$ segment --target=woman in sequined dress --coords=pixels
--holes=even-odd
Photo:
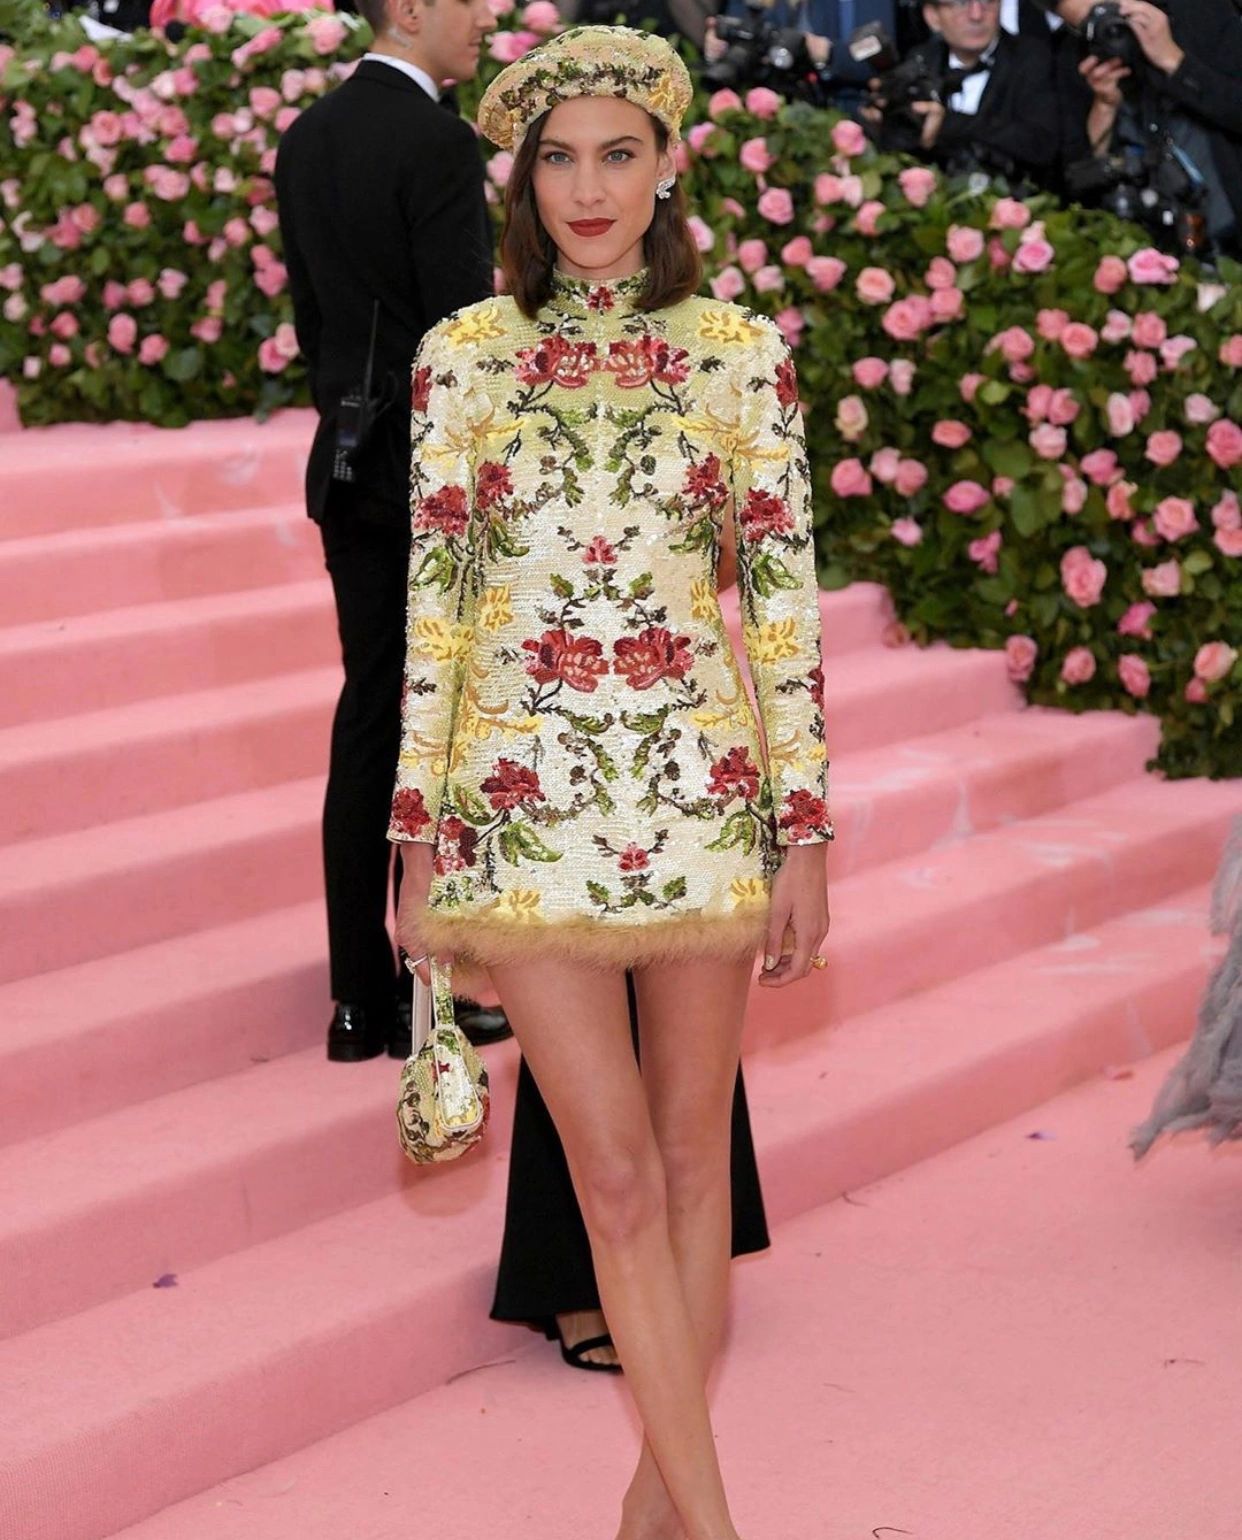
[[[695,296],[701,272],[672,158],[691,85],[683,65],[662,39],[621,28],[574,28],[502,72],[480,104],[481,131],[514,154],[502,251],[509,293],[459,311],[429,332],[415,364],[409,646],[402,743],[391,830],[408,864],[398,931],[406,952],[486,965],[558,1129],[587,1225],[603,1306],[645,1429],[641,1458],[622,1505],[619,1540],[736,1540],[714,1446],[704,1382],[723,1333],[729,1273],[729,1110],[755,950],[764,949],[763,987],[781,987],[805,976],[828,929],[824,846],[831,837],[809,484],[793,363],[775,325],[741,307]],[[722,621],[714,576],[726,517],[737,526],[744,635],[759,707],[756,721]],[[641,1078],[630,1042],[624,976],[633,970],[641,1025]]]

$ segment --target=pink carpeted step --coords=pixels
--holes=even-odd
[[[250,1063],[257,1017],[312,1010],[291,1046],[306,1047],[319,1036],[325,993],[309,996],[307,978],[322,949],[323,919],[314,905],[175,939],[0,987],[0,1084],[15,1088],[12,1113],[0,1131],[0,1143],[10,1142],[237,1069]],[[843,759],[837,773],[834,797],[838,837],[831,854],[834,879],[1005,823],[1018,814],[1028,817],[1136,775],[1150,749],[1152,719],[1103,714],[1073,719],[1058,713],[1031,711],[1001,715],[911,743]],[[86,776],[66,799],[78,815],[96,788]],[[108,791],[120,799],[127,780]],[[141,988],[126,987],[129,972]],[[171,1034],[177,1054],[165,1051]]]
[[[10,539],[144,520],[164,520],[203,513],[292,504],[301,500],[305,465],[314,431],[314,415],[308,411],[283,411],[261,424],[250,418],[198,422],[185,429],[162,429],[143,424],[69,425],[29,430],[6,440],[0,464],[0,499],[6,510],[0,537]]]
[[[315,835],[322,801],[322,779],[314,778],[0,849],[0,981],[28,977],[308,900],[319,892],[321,883],[319,841]]]
[[[199,801],[208,793],[213,799],[310,776],[325,769],[328,758],[332,711],[342,682],[339,665],[251,680],[217,689],[140,701],[111,709],[0,729],[0,842],[89,828]]]
[[[329,1174],[356,1154],[358,1171],[390,1172],[394,1163],[379,1132],[392,1094],[390,1076],[339,1119],[332,1100],[341,1072],[314,1050],[251,1075],[215,1081],[19,1147],[0,1153],[0,1298],[15,1302],[0,1309],[0,1330],[14,1331],[108,1297],[170,1266],[178,1250],[189,1266],[269,1234],[257,1218],[255,1192],[290,1169],[301,1172],[298,1203],[266,1207],[267,1224],[306,1222],[341,1203]],[[1206,783],[1174,789],[1143,779],[1045,816],[868,870],[834,885],[835,924],[830,967],[790,996],[757,987],[750,1012],[751,1043],[781,1042],[828,1021],[841,1021],[1105,921],[1135,904],[1153,904],[1188,880],[1209,877],[1229,820],[1242,804],[1236,788]],[[373,1132],[372,1165],[360,1155],[369,1123]],[[372,1193],[361,1178],[348,1190],[356,1202]],[[195,1215],[192,1244],[181,1226],[189,1213]],[[57,1280],[32,1292],[26,1285],[32,1277]],[[121,1152],[101,1161],[100,1149]]]
[[[1242,1349],[1235,1249],[1226,1242],[1236,1229],[1238,1162],[1186,1139],[1135,1170],[1123,1143],[1175,1057],[1166,1052],[1123,1079],[1096,1079],[919,1166],[781,1226],[770,1256],[736,1269],[732,1334],[714,1398],[714,1415],[735,1518],[744,1536],[908,1536],[939,1540],[1236,1540],[1235,1373]],[[347,1535],[403,1536],[412,1514],[429,1534],[460,1527],[466,1469],[471,1528],[483,1534],[566,1540],[611,1532],[636,1450],[632,1409],[617,1382],[567,1373],[548,1349],[530,1346],[333,1438],[210,1490],[112,1537],[117,1540],[338,1540]]]
[[[142,1291],[0,1344],[0,1379],[22,1391],[0,1414],[0,1495],[22,1540],[91,1540],[233,1472],[249,1469],[457,1375],[523,1339],[483,1320],[503,1198],[505,1153],[494,1138],[481,1155],[457,1167],[406,1178],[402,1192],[196,1269],[180,1270],[176,1287]],[[947,1146],[1102,1066],[1149,1052],[1187,1029],[1206,966],[1202,890],[1042,950],[782,1049],[748,1059],[759,1144],[773,1210],[785,1216]],[[53,1472],[62,1503],[54,1514],[39,1510]],[[160,1461],[138,1459],[158,1430]]]
[[[197,691],[329,663],[339,656],[330,588],[325,578],[273,587],[126,608],[0,630],[0,726],[47,720],[184,691]]]
[[[316,900],[0,986],[0,1084],[4,1089],[4,1116],[0,1123],[0,1146],[104,1116],[118,1109],[322,1043],[329,1010],[324,905]]]
[[[210,512],[166,521],[125,524],[0,541],[0,613],[6,625],[17,625],[142,604],[184,599],[313,578],[323,572],[322,546],[315,527],[300,506],[279,506],[231,513]]]

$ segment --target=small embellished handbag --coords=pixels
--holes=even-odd
[[[450,968],[430,960],[431,988],[414,978],[412,1052],[402,1068],[396,1113],[400,1141],[406,1156],[419,1165],[454,1160],[469,1151],[483,1136],[489,1112],[488,1073],[481,1059],[454,1019]]]

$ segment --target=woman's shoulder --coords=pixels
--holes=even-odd
[[[513,299],[507,295],[496,295],[459,308],[428,329],[420,348],[420,357],[425,361],[430,357],[449,357],[459,360],[487,353],[513,334],[521,318]]]
[[[698,349],[722,350],[727,359],[736,359],[740,366],[757,354],[764,356],[783,356],[788,349],[783,334],[772,318],[745,305],[707,295],[694,295],[669,308],[666,314],[671,337],[683,347],[691,343]]]

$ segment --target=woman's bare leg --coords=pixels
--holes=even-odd
[[[732,1100],[752,963],[705,960],[649,967],[636,972],[643,1080],[667,1181],[670,1235],[685,1298],[691,1303],[704,1381],[718,1352],[726,1320],[732,1225],[730,1173]],[[673,1540],[682,1530],[650,1447],[646,1444],[624,1501],[620,1540]]]
[[[588,1231],[601,1298],[655,1460],[687,1540],[736,1540],[721,1479],[704,1390],[703,1362],[671,1242],[665,1173],[632,1047],[623,974],[600,973],[561,959],[495,966],[490,970],[518,1039],[560,1135]],[[682,1073],[692,1076],[697,1067],[687,1062]],[[731,1090],[735,1059],[726,1076]]]

